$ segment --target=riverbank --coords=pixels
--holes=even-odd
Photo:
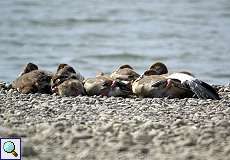
[[[203,159],[215,160],[219,159],[224,160],[230,159],[230,86],[217,86],[222,99],[220,101],[193,99],[176,99],[156,98],[156,99],[101,97],[62,97],[54,95],[36,94],[31,94],[25,95],[11,90],[9,91],[2,89],[0,93],[0,137],[22,137],[23,143],[23,154],[24,160],[46,160],[59,159],[61,160],[86,159],[84,160],[95,159],[99,160],[104,159],[162,159]]]

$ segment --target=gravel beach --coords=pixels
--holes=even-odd
[[[0,92],[0,137],[22,137],[23,160],[72,160],[77,159],[86,160],[119,159],[124,160],[129,159],[144,160],[157,159],[162,160],[167,159],[174,160],[196,159],[203,160],[207,159],[212,160],[230,160],[230,86],[216,86],[222,98],[220,101],[194,99],[178,99],[156,98],[152,99],[148,98],[126,98],[104,97],[61,97],[56,95],[36,94],[21,94],[15,91],[2,88]]]

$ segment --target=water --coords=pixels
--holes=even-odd
[[[230,80],[230,0],[160,0],[93,0],[86,1],[80,0],[0,0],[0,80],[7,81],[13,81],[21,70],[23,65],[30,61],[38,64],[43,69],[54,71],[59,63],[69,63],[87,77],[93,77],[97,71],[112,72],[118,65],[127,63],[131,65],[141,74],[151,64],[155,61],[164,61],[171,71],[185,70],[193,72],[197,77],[210,83],[219,84],[228,84]]]

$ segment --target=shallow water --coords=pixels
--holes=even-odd
[[[38,64],[43,69],[54,71],[59,63],[68,63],[72,65],[87,77],[94,76],[97,71],[111,72],[120,64],[128,63],[141,73],[151,64],[155,61],[162,61],[167,64],[170,71],[185,70],[192,71],[197,77],[210,83],[221,84],[228,84],[230,80],[230,0],[205,0],[201,1],[197,0],[164,0],[160,1],[154,0],[118,0],[114,1],[104,0],[92,0],[88,1],[72,0],[4,0],[0,0],[0,80],[9,81],[13,80],[21,70],[23,65],[30,61]]]

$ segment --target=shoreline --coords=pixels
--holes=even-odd
[[[21,94],[15,91],[9,91],[2,89],[0,92],[0,137],[21,137],[23,141],[23,159],[47,160],[56,159],[86,159],[160,159],[230,159],[230,86],[216,86],[222,98],[221,100],[204,100],[191,98],[181,99],[153,98],[132,98],[87,96],[71,97],[62,97],[53,95],[39,94]]]

